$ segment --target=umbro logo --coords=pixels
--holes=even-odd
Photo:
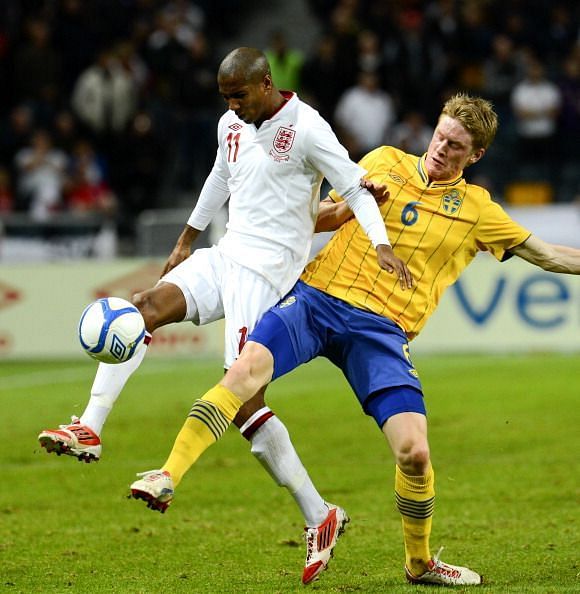
[[[237,122],[229,126],[228,127],[233,130],[236,131],[242,128],[243,126]]]
[[[281,309],[293,305],[296,301],[296,297],[294,296],[290,296],[280,303],[279,306]]]

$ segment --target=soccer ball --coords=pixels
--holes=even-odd
[[[143,342],[145,334],[145,322],[139,310],[127,300],[116,297],[108,297],[99,299],[87,306],[81,316],[78,329],[79,339],[82,347],[87,354],[97,360],[104,363],[120,363],[129,360],[133,355],[138,345]]]

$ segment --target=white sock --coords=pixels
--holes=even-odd
[[[104,424],[114,404],[130,376],[141,365],[148,347],[145,341],[137,348],[132,358],[125,362],[117,364],[100,363],[92,387],[90,400],[79,422],[91,428],[99,437]]]
[[[292,495],[300,508],[304,517],[306,526],[315,527],[322,523],[328,514],[328,509],[324,500],[317,491],[300,460],[285,426],[272,412],[267,406],[253,414],[239,430],[251,443],[251,451],[276,482],[280,486],[286,487]]]

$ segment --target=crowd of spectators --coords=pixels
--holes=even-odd
[[[509,184],[515,181],[545,181],[554,188],[554,200],[569,201],[580,198],[580,171],[578,156],[580,149],[580,4],[574,0],[398,0],[391,2],[376,0],[309,0],[323,31],[314,53],[304,56],[300,91],[333,122],[355,157],[369,149],[363,138],[369,138],[369,114],[382,109],[388,116],[376,117],[373,142],[379,140],[422,153],[443,101],[452,93],[462,90],[492,99],[500,117],[500,130],[488,157],[466,173],[501,197]]]
[[[132,233],[137,215],[145,209],[161,206],[159,197],[165,189],[170,192],[191,191],[211,167],[215,153],[215,123],[224,106],[216,91],[216,70],[219,57],[213,47],[236,28],[235,13],[244,0],[21,0],[0,4],[0,168],[0,214],[26,212],[36,221],[48,221],[57,213],[98,213],[117,220],[125,232]]]
[[[0,4],[0,213],[26,212],[41,222],[57,212],[97,212],[115,219],[130,234],[137,214],[145,209],[171,205],[160,196],[197,191],[211,167],[215,152],[215,124],[224,107],[215,84],[219,48],[234,32],[240,15],[261,9],[257,3],[238,0],[22,0]],[[488,156],[469,173],[500,197],[511,180],[546,180],[555,190],[555,200],[570,201],[580,196],[580,5],[574,0],[308,0],[320,33],[312,48],[290,46],[285,28],[273,31],[266,50],[277,86],[295,90],[324,115],[356,158],[379,144],[390,143],[420,155],[425,149],[442,103],[448,95],[461,89],[492,99],[500,116],[500,132]]]

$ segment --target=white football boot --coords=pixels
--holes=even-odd
[[[140,499],[145,501],[149,509],[155,510],[164,513],[169,506],[173,498],[174,492],[173,482],[169,472],[160,470],[153,470],[137,474],[141,479],[132,483],[130,487],[132,497],[136,499]]]
[[[483,579],[481,575],[467,568],[444,563],[438,558],[444,548],[442,546],[438,553],[428,563],[428,570],[418,577],[412,574],[406,566],[405,569],[406,579],[411,583],[416,584],[420,584],[450,586],[460,586],[479,585],[483,583]]]
[[[69,425],[60,425],[58,429],[47,429],[41,432],[38,437],[39,443],[49,453],[55,452],[58,455],[64,454],[76,457],[79,461],[83,461],[89,463],[100,459],[102,448],[101,441],[98,435],[95,433],[86,425],[81,424],[78,417],[73,416]]]
[[[350,520],[345,511],[341,508],[331,504],[327,504],[329,511],[327,516],[323,522],[317,527],[305,527],[305,537],[307,548],[306,558],[302,578],[303,584],[308,584],[318,579],[320,573],[326,569],[330,560],[333,555],[333,550],[340,535],[344,532],[346,525]]]

